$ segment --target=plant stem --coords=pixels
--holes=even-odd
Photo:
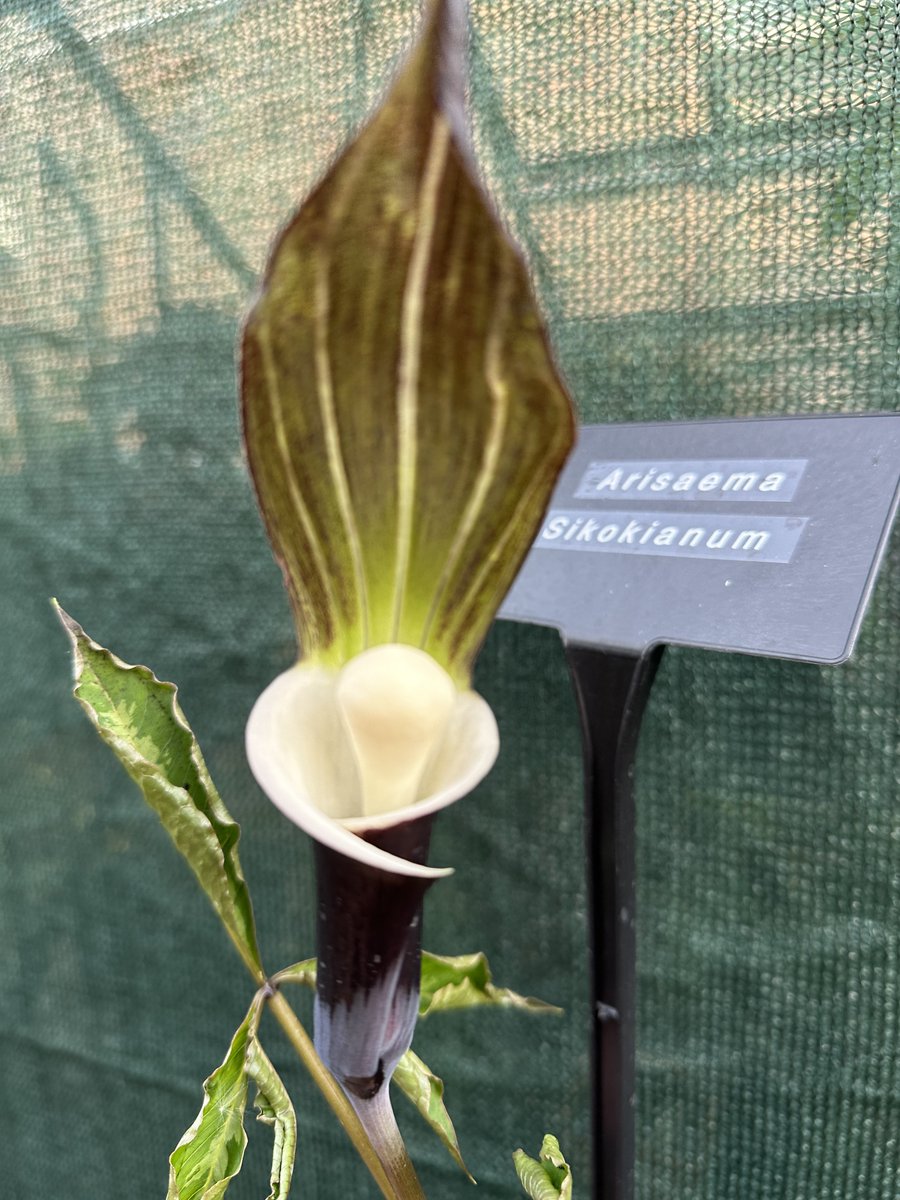
[[[268,999],[269,1006],[296,1052],[346,1132],[358,1154],[365,1164],[386,1200],[422,1200],[423,1195],[410,1163],[409,1169],[416,1184],[416,1190],[404,1188],[402,1193],[395,1187],[387,1173],[356,1113],[340,1086],[319,1057],[308,1034],[291,1007],[281,993],[277,991]],[[403,1172],[398,1182],[406,1183],[407,1172]]]
[[[386,1082],[374,1098],[367,1100],[351,1101],[397,1192],[405,1200],[426,1200],[424,1193],[396,1123],[389,1097],[388,1086]]]

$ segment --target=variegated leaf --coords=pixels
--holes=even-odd
[[[247,1074],[257,1086],[257,1095],[255,1101],[259,1121],[271,1126],[274,1138],[270,1185],[271,1190],[267,1200],[285,1200],[288,1194],[293,1173],[297,1139],[297,1121],[293,1106],[286,1088],[255,1035],[247,1046],[246,1063]]]
[[[221,1200],[231,1181],[240,1172],[247,1142],[243,1120],[247,1100],[248,1080],[246,1069],[247,1050],[254,1037],[260,1014],[260,1003],[257,998],[236,1033],[223,1062],[203,1084],[204,1100],[200,1112],[171,1155],[169,1185],[166,1200]]]
[[[412,1050],[408,1050],[400,1060],[394,1072],[393,1080],[411,1102],[448,1151],[455,1162],[471,1181],[475,1182],[462,1157],[456,1133],[451,1119],[443,1101],[444,1083]]]
[[[483,1006],[512,1007],[534,1012],[561,1013],[561,1009],[538,999],[521,995],[507,988],[499,987],[493,983],[492,974],[486,955],[480,952],[467,955],[448,957],[431,954],[423,951],[422,956],[419,1014],[424,1017],[434,1012]]]
[[[260,982],[263,976],[250,897],[238,857],[239,828],[224,805],[212,781],[195,738],[178,704],[175,684],[159,681],[147,667],[128,665],[87,636],[83,629],[56,603],[56,611],[70,639],[74,657],[76,697],[104,742],[109,746],[143,794],[204,889],[246,965]]]
[[[514,1165],[520,1181],[530,1200],[572,1200],[573,1190],[571,1169],[563,1156],[555,1136],[548,1134],[544,1137],[538,1161],[533,1159],[520,1149],[513,1154]]]

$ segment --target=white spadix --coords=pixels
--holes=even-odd
[[[336,689],[337,704],[355,752],[360,780],[363,816],[387,814],[414,802],[428,760],[444,736],[457,694],[453,681],[434,659],[417,648],[398,644],[386,644],[370,648],[351,660],[339,674]]]
[[[359,861],[392,873],[427,879],[450,873],[446,870],[410,862],[359,837],[431,814],[469,793],[491,769],[500,746],[496,722],[488,704],[472,690],[459,691],[440,665],[424,652],[406,645],[387,644],[367,649],[336,672],[299,663],[276,678],[258,699],[247,722],[246,739],[247,758],[256,780],[277,807],[321,844]]]

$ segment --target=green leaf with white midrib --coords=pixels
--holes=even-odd
[[[573,1190],[571,1170],[560,1150],[559,1143],[555,1136],[548,1134],[544,1137],[538,1161],[533,1159],[520,1149],[513,1153],[514,1165],[521,1184],[531,1200],[572,1200]]]
[[[267,1200],[285,1200],[289,1190],[293,1171],[297,1139],[297,1122],[292,1103],[285,1087],[255,1036],[248,1045],[246,1057],[247,1073],[257,1086],[256,1106],[258,1111],[258,1120],[273,1127],[274,1141],[270,1184],[271,1190]]]
[[[455,1129],[443,1101],[444,1083],[411,1049],[404,1053],[395,1069],[392,1079],[411,1102],[442,1143],[458,1166],[474,1184],[475,1181],[462,1158]]]
[[[260,991],[255,998],[243,1022],[236,1032],[223,1062],[203,1084],[204,1100],[200,1112],[170,1157],[169,1185],[166,1200],[220,1200],[241,1168],[247,1143],[244,1119],[250,1080],[256,1084],[258,1120],[273,1127],[274,1141],[269,1200],[286,1200],[292,1177],[296,1147],[296,1117],[286,1089],[258,1041],[257,1030],[264,1002],[264,993]]]
[[[264,977],[257,944],[252,907],[237,852],[240,831],[217,794],[195,739],[178,704],[175,685],[159,681],[147,667],[126,664],[87,636],[76,622],[56,604],[57,612],[72,642],[75,666],[75,695],[94,726],[137,785],[193,871],[224,924],[241,957],[260,982]]]
[[[510,1007],[538,1013],[561,1013],[561,1009],[538,999],[521,995],[507,988],[499,987],[493,983],[492,974],[486,955],[480,953],[450,957],[434,955],[423,951],[422,958],[419,1014],[423,1017],[435,1012],[463,1009],[482,1006]]]
[[[464,686],[487,628],[533,537],[574,433],[571,407],[552,363],[523,263],[487,203],[438,99],[437,60],[457,53],[446,38],[446,3],[433,3],[424,36],[373,118],[337,161],[283,233],[269,264],[261,295],[246,325],[243,341],[243,412],[248,455],[264,516],[291,593],[304,658],[337,667],[368,645],[397,640],[424,648]]]
[[[245,1064],[248,1044],[253,1038],[259,1018],[259,1002],[257,998],[234,1036],[224,1061],[203,1084],[204,1101],[199,1114],[170,1157],[170,1177],[166,1200],[218,1200],[225,1192],[229,1183],[240,1171],[247,1142],[243,1121],[247,1101],[248,1077]]]

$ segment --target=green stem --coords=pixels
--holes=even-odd
[[[425,1196],[395,1120],[390,1101],[388,1084],[385,1084],[376,1096],[370,1100],[361,1100],[353,1105],[372,1144],[375,1148],[397,1193],[405,1200],[426,1200]]]
[[[276,992],[268,998],[269,1007],[295,1050],[347,1134],[386,1200],[425,1200],[410,1162],[409,1168],[416,1185],[416,1190],[406,1190],[406,1176],[400,1176],[396,1170],[392,1171],[398,1186],[393,1183],[372,1144],[356,1113],[340,1086],[319,1057],[308,1034],[291,1007],[280,992]]]

